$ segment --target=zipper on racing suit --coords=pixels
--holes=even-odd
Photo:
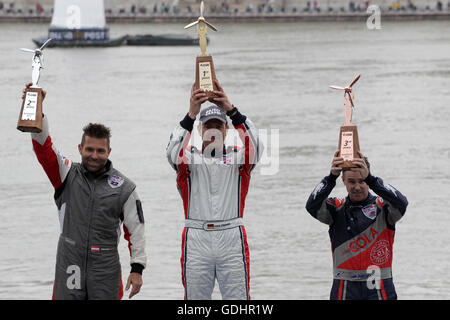
[[[89,216],[88,233],[86,245],[86,249],[85,268],[84,270],[85,274],[85,288],[87,288],[87,278],[88,260],[90,248],[90,234],[91,226],[93,211],[95,196],[95,190],[97,179],[98,178],[94,178],[93,184],[92,187],[90,183],[89,183],[88,184],[91,190],[91,197],[89,203],[88,212]],[[86,178],[89,182],[89,179],[87,176]]]

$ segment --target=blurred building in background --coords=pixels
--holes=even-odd
[[[291,14],[318,14],[364,12],[369,5],[378,5],[382,11],[403,12],[450,11],[450,0],[374,0],[370,1],[364,0],[205,0],[206,14],[234,15],[282,13]],[[198,15],[200,0],[104,0],[106,16],[155,15],[165,15],[189,14]],[[52,15],[54,0],[0,0],[0,15]]]

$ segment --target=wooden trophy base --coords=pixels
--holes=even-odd
[[[356,125],[345,125],[340,127],[339,145],[338,143],[339,156],[344,158],[344,163],[338,166],[345,170],[346,169],[354,168],[358,167],[351,161],[355,158],[359,158],[358,152],[360,149],[357,129]]]
[[[41,133],[42,129],[42,103],[43,99],[42,88],[26,88],[25,91],[25,97],[23,101],[21,109],[17,126],[17,129],[23,132]]]
[[[216,78],[214,66],[212,56],[209,55],[205,56],[196,56],[196,76],[195,87],[196,89],[200,88],[204,90],[208,98],[218,97],[212,91],[217,89],[215,82]]]

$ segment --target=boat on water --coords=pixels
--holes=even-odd
[[[126,41],[127,37],[126,35],[116,38],[109,38],[109,29],[106,25],[105,13],[103,0],[55,0],[54,5],[54,10],[50,27],[47,36],[32,39],[35,44],[39,47],[49,38],[54,39],[49,43],[48,47],[110,47],[123,45]]]
[[[144,35],[128,35],[126,40],[126,44],[132,46],[174,46],[195,45],[199,45],[199,39],[187,35],[173,34],[166,34],[156,35],[146,34]]]
[[[153,35],[149,34],[139,35],[125,35],[115,38],[109,38],[109,29],[106,25],[104,2],[103,0],[54,0],[54,10],[50,27],[48,31],[48,35],[32,39],[36,46],[41,47],[50,37],[52,40],[47,47],[112,47],[124,45],[139,46],[172,46],[195,45],[199,44],[198,38],[194,38],[183,34],[169,34]]]

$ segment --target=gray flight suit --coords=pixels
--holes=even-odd
[[[121,267],[117,250],[120,234],[120,226],[123,219],[123,206],[135,188],[135,184],[113,168],[111,163],[108,159],[107,171],[99,176],[95,176],[78,163],[72,164],[64,182],[55,192],[55,201],[59,211],[59,216],[62,229],[58,244],[53,299],[119,299],[122,295]]]

